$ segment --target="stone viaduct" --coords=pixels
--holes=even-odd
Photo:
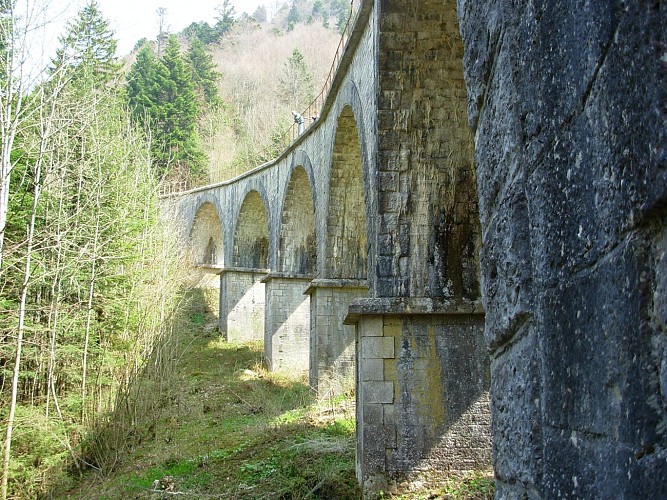
[[[365,0],[358,10],[355,25],[321,115],[280,157],[235,179],[169,197],[195,263],[220,277],[220,330],[227,339],[264,338],[265,359],[272,370],[307,371],[311,385],[322,395],[357,387],[357,475],[367,491],[385,489],[391,481],[428,475],[432,470],[458,472],[493,463],[498,498],[667,498],[667,6],[663,1],[575,0]]]

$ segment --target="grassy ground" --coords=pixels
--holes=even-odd
[[[350,499],[362,498],[354,473],[354,396],[315,401],[305,378],[291,378],[267,372],[262,365],[262,347],[260,343],[234,344],[223,342],[214,330],[215,318],[196,309],[189,312],[186,322],[179,328],[180,358],[166,394],[165,410],[144,433],[149,437],[133,447],[114,470],[104,474],[89,472],[74,490],[53,496],[60,498],[95,499],[221,498],[230,499]],[[449,498],[472,499],[494,498],[492,480],[487,476],[477,474],[451,481],[434,491],[426,487],[408,494],[382,497],[408,499]]]

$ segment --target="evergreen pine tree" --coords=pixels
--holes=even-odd
[[[235,15],[236,15],[234,7],[230,4],[230,0],[224,0],[222,4],[216,8],[218,15],[216,18],[217,21],[215,25],[217,32],[217,41],[232,28],[235,22]]]
[[[155,55],[150,45],[144,45],[140,50],[128,74],[127,81],[127,92],[130,109],[133,119],[142,126],[150,128],[151,124],[159,122],[160,114],[161,87],[168,77],[166,69]]]
[[[167,41],[165,52],[162,62],[168,71],[169,77],[167,84],[163,87],[166,109],[163,132],[166,139],[166,145],[174,160],[179,162],[188,160],[190,155],[187,144],[196,132],[195,127],[199,109],[192,78],[192,74],[180,52],[180,47],[176,37],[172,35]]]
[[[313,4],[313,5],[311,14],[314,19],[324,18],[324,7],[322,3],[322,0],[315,0]]]
[[[295,48],[284,66],[283,75],[279,78],[278,90],[279,98],[294,111],[300,112],[311,102],[314,96],[314,85],[312,80],[312,76],[308,68],[301,52]]]
[[[296,0],[293,0],[289,11],[286,20],[287,27],[287,31],[290,31],[294,29],[295,25],[301,21],[301,16],[298,8],[296,4]]]
[[[199,98],[201,102],[210,105],[216,105],[220,103],[220,99],[218,93],[217,82],[219,78],[219,74],[216,70],[215,63],[212,56],[207,52],[206,48],[199,38],[192,38],[186,58],[192,72],[192,81]]]
[[[70,72],[73,80],[85,80],[95,85],[102,85],[108,83],[117,76],[120,67],[115,58],[117,43],[107,21],[103,16],[96,0],[90,0],[79,13],[76,20],[67,24],[66,31],[59,39],[61,47],[57,49],[55,58],[52,62],[54,69],[65,68]]]
[[[252,16],[258,23],[264,23],[268,22],[268,15],[266,7],[263,5],[261,5],[257,7]]]
[[[190,25],[183,30],[182,34],[191,41],[196,38],[206,45],[217,43],[219,39],[219,34],[216,28],[211,26],[205,21],[191,23]]]
[[[179,44],[175,36],[170,36],[167,41],[163,58],[158,60],[149,47],[144,47],[140,52],[128,75],[127,94],[133,117],[147,129],[151,136],[151,149],[154,163],[163,177],[176,167],[184,176],[198,178],[203,174],[205,159],[196,128],[196,120],[199,113],[199,106],[192,78],[192,73],[181,54]]]

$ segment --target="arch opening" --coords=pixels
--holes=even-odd
[[[325,269],[327,277],[345,279],[367,279],[367,235],[361,146],[356,122],[352,108],[346,105],[339,115],[334,143],[330,183],[327,225],[327,255]]]
[[[206,202],[201,205],[196,214],[190,235],[190,250],[192,262],[197,265],[212,266],[221,266],[224,262],[224,250],[221,219],[216,208],[213,203]]]
[[[257,191],[251,191],[245,198],[241,207],[237,221],[234,239],[233,260],[233,266],[257,269],[265,269],[268,263],[269,240],[267,212],[261,196]]]
[[[303,167],[299,166],[293,172],[287,191],[282,216],[280,234],[279,259],[279,271],[297,274],[313,274],[316,267],[316,250],[315,215],[312,191],[308,175]]]

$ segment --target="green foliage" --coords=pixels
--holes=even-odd
[[[144,37],[142,37],[142,38],[138,40],[132,50],[132,52],[134,52],[138,51],[147,44],[149,43],[148,39]]]
[[[199,99],[203,105],[218,105],[222,103],[218,93],[217,83],[220,75],[216,70],[216,66],[211,55],[206,50],[205,46],[199,38],[192,38],[189,49],[186,55],[187,61],[192,72],[192,82]]]
[[[322,1],[323,0],[316,0],[313,2],[313,6],[311,15],[315,18],[320,18],[324,17],[324,7]]]
[[[225,34],[229,32],[236,23],[235,14],[235,10],[229,0],[224,0],[223,3],[216,7],[216,23],[212,26],[208,23],[204,21],[194,22],[184,29],[182,33],[191,43],[195,39],[206,45],[213,45],[219,42]]]
[[[189,179],[197,179],[203,176],[206,160],[196,128],[196,122],[200,108],[196,96],[192,73],[181,54],[179,45],[175,35],[168,38],[163,58],[157,59],[149,46],[142,48],[128,75],[127,92],[129,104],[133,117],[147,132],[151,138],[151,146],[152,160],[162,178],[172,172],[177,172]],[[213,76],[203,67],[199,82],[206,92]]]
[[[140,50],[129,72],[127,79],[127,91],[132,117],[143,126],[148,126],[153,120],[157,120],[160,115],[158,96],[160,95],[162,82],[167,78],[166,69],[157,58],[149,45],[144,45]]]
[[[50,421],[46,419],[44,414],[39,408],[20,405],[17,409],[16,420],[17,424],[13,436],[13,454],[16,458],[10,464],[9,480],[12,485],[12,490],[16,498],[37,498],[41,492],[41,486],[46,483],[62,487],[71,484],[71,478],[68,477],[66,468],[62,464],[71,464],[71,457],[63,444],[69,440],[69,436],[75,434],[78,430],[76,426],[62,421]],[[7,414],[3,411],[2,415],[3,421]]]
[[[190,489],[196,489],[207,486],[211,480],[210,474],[206,471],[201,469],[199,460],[187,460],[169,459],[163,464],[150,468],[144,473],[138,476],[132,476],[128,478],[129,483],[141,489],[149,489],[153,488],[154,482],[167,476],[171,476],[179,487]]]
[[[120,66],[115,59],[117,42],[114,38],[114,34],[109,27],[109,23],[102,15],[99,5],[96,0],[90,0],[79,13],[76,20],[67,24],[65,34],[59,37],[61,47],[57,49],[55,57],[52,62],[52,71],[54,72],[59,69],[66,69],[73,80],[79,80],[92,81],[97,86],[105,84],[117,77]]]
[[[206,320],[206,317],[204,313],[200,312],[196,312],[191,314],[191,321],[194,325],[201,326],[203,325]]]
[[[338,32],[342,34],[344,32],[347,21],[349,17],[350,11],[350,3],[346,0],[331,0],[331,13],[335,16],[336,20],[336,27]]]
[[[135,441],[134,449],[124,449],[127,457],[102,485],[91,476],[82,487],[68,494],[78,498],[116,498],[141,494],[157,480],[173,481],[175,493],[195,497],[218,496],[222,498],[252,499],[259,498],[360,498],[360,493],[354,473],[354,409],[349,398],[317,403],[304,379],[267,372],[261,364],[263,354],[261,342],[242,344],[228,343],[205,329],[196,327],[191,321],[193,312],[206,311],[209,307],[202,292],[194,290],[184,297],[182,326],[178,328],[180,362],[167,384],[170,404],[164,406],[156,421],[154,438]],[[143,418],[134,421],[134,430],[145,428]],[[203,313],[208,321],[215,320],[209,313]],[[145,377],[154,379],[154,374],[148,370]]]
[[[301,16],[296,0],[293,0],[289,11],[286,20],[286,27],[287,31],[293,30],[296,24],[298,24],[301,20]]]
[[[289,109],[300,112],[308,106],[314,97],[314,85],[312,79],[312,75],[307,66],[303,55],[296,47],[284,65],[283,73],[279,79],[278,92],[279,99],[289,107]]]
[[[36,202],[35,240],[30,253],[32,271],[24,321],[24,347],[19,381],[18,416],[11,462],[13,470],[10,488],[14,495],[32,499],[44,493],[69,467],[81,466],[76,449],[84,432],[82,417],[103,409],[113,401],[113,392],[148,357],[160,315],[169,310],[160,297],[154,276],[162,267],[154,264],[157,214],[156,184],[148,160],[146,144],[129,122],[127,110],[114,90],[103,86],[90,93],[81,90],[91,83],[79,77],[59,92],[57,99],[45,102],[33,96],[25,101],[32,121],[25,122],[12,153],[15,168],[10,193],[5,259],[0,274],[0,336],[14,339],[21,312],[18,305],[27,259],[26,227]],[[15,342],[6,342],[0,350],[0,363],[7,368],[16,351]],[[7,406],[10,371],[4,369],[0,376],[2,408]],[[36,165],[41,163],[44,173],[38,183]],[[84,380],[90,388],[85,398],[81,391]],[[84,351],[87,355],[87,373],[82,370]],[[35,91],[43,94],[50,88],[48,84]],[[41,189],[41,196],[35,200],[35,187]]]
[[[266,7],[263,5],[259,5],[254,12],[252,16],[258,23],[264,23],[268,22],[268,16]]]
[[[218,35],[218,40],[228,32],[229,32],[235,23],[235,15],[236,15],[234,7],[231,5],[230,0],[223,0],[223,3],[216,8],[217,14],[215,28]]]
[[[217,29],[211,26],[205,20],[200,22],[193,22],[183,30],[183,35],[191,41],[195,39],[206,45],[211,45],[217,43],[219,40],[219,33]]]
[[[479,472],[472,472],[461,477],[449,480],[443,490],[443,493],[455,499],[494,499],[495,487],[494,480],[492,475]]]

